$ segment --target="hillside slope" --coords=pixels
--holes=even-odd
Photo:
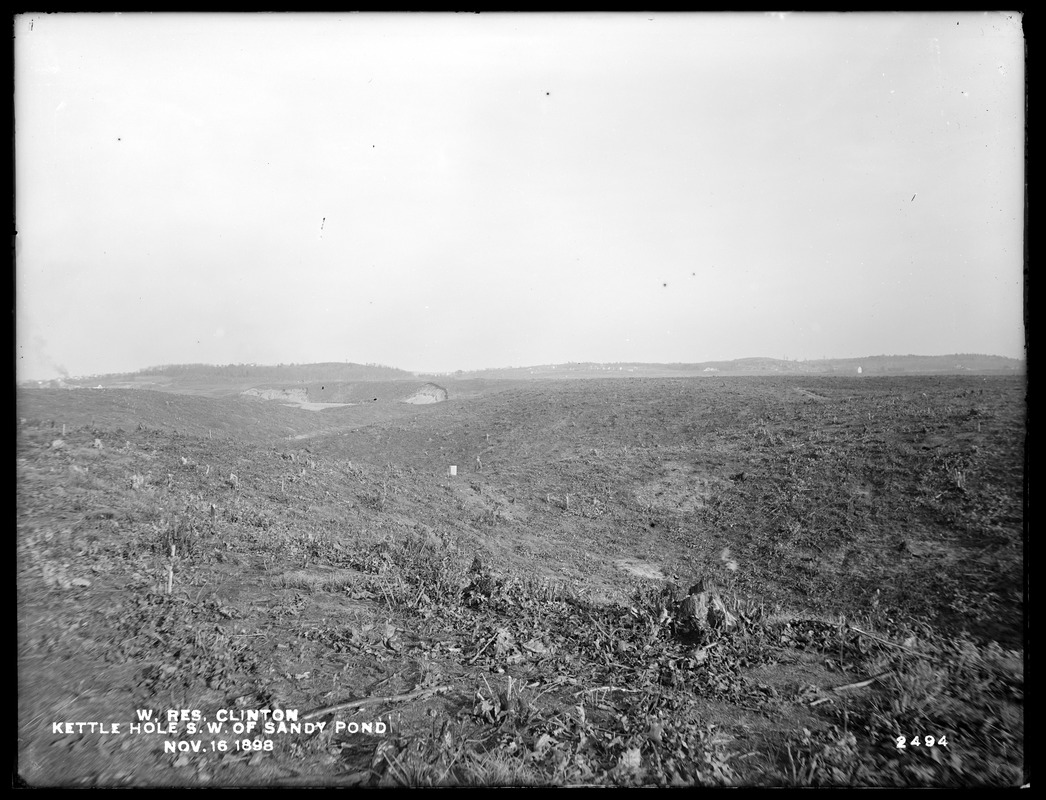
[[[22,391],[18,392],[16,539],[19,775],[31,786],[351,786],[496,785],[755,786],[1015,786],[1025,783],[1022,558],[1025,425],[1025,384],[1015,379],[954,378],[789,378],[491,382],[432,405],[378,402],[313,412],[248,398],[188,397],[148,391]],[[232,720],[274,709],[291,710],[312,729],[235,731]],[[134,733],[127,724],[174,710],[174,731]],[[124,726],[107,734],[78,725],[92,722]]]

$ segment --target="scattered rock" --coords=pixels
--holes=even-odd
[[[716,590],[714,583],[709,577],[702,577],[697,583],[690,587],[688,591],[688,595],[696,595],[707,592],[715,592]]]
[[[473,606],[479,605],[490,598],[498,589],[502,582],[499,578],[490,572],[485,566],[477,554],[469,570],[470,580],[464,589],[462,596],[466,603]]]
[[[51,447],[53,449],[60,449],[64,447],[64,441],[60,439],[57,439],[52,442]]]
[[[678,603],[676,610],[676,616],[684,626],[698,633],[705,634],[713,630],[728,630],[736,626],[737,620],[727,609],[711,581],[703,577],[698,583],[691,587],[687,597]]]
[[[663,726],[659,722],[655,721],[648,726],[647,737],[651,740],[658,744],[662,743]]]

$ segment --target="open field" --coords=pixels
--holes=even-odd
[[[1026,392],[1024,378],[988,376],[835,377],[807,376],[440,381],[450,400],[420,406],[396,401],[395,381],[384,381],[375,401],[311,412],[208,385],[207,396],[135,389],[17,391],[18,775],[30,785],[169,786],[472,784],[494,785],[1017,786],[1030,780],[1024,759],[1024,560]],[[233,733],[231,719],[215,730],[219,710],[294,709],[314,730]],[[142,710],[189,712],[172,733],[132,733],[128,728]],[[55,723],[120,724],[112,733]],[[353,726],[381,722],[384,732],[363,732]],[[368,396],[364,383],[338,400]]]

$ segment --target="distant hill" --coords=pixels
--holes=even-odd
[[[84,377],[45,382],[24,382],[22,386],[33,387],[42,385],[63,388],[76,388],[102,386],[106,388],[136,388],[206,396],[229,396],[262,385],[280,385],[329,382],[356,382],[416,379],[414,373],[383,365],[340,362],[267,365],[249,364],[225,365],[188,364],[152,367],[133,373]]]
[[[962,374],[992,374],[1009,375],[1024,374],[1025,361],[998,356],[975,354],[955,354],[940,356],[899,355],[881,355],[848,359],[829,359],[806,361],[794,361],[756,357],[732,360],[691,363],[645,363],[629,362],[611,363],[581,362],[456,372],[438,376],[445,378],[513,379],[611,377],[682,377],[727,375],[897,375]]]
[[[880,355],[857,358],[798,361],[756,357],[732,360],[689,363],[581,362],[437,373],[416,373],[381,365],[338,362],[279,365],[240,364],[219,366],[200,364],[172,365],[149,368],[136,373],[23,382],[22,387],[79,388],[101,386],[108,388],[135,388],[216,397],[234,395],[256,388],[305,388],[311,400],[326,402],[357,402],[374,391],[353,384],[410,381],[416,382],[437,379],[442,381],[564,379],[624,377],[702,377],[756,375],[851,375],[883,376],[953,374],[1024,375],[1026,361],[984,354],[956,354],[939,356],[903,355]],[[387,389],[395,396],[402,394],[400,386]]]

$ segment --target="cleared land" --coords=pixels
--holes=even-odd
[[[314,412],[209,387],[207,396],[133,389],[19,390],[17,414],[18,774],[31,785],[391,785],[395,784],[1012,786],[1028,782],[1023,741],[1025,382],[1020,378],[958,376],[841,378],[793,377],[441,381],[450,399],[416,406],[355,388],[380,400]],[[284,732],[212,730],[219,710],[296,709],[323,730]],[[130,733],[142,709],[190,711],[174,733]],[[118,732],[53,726],[80,722],[121,725]],[[705,599],[727,613],[693,614]],[[376,722],[386,731],[365,733],[350,726]]]

